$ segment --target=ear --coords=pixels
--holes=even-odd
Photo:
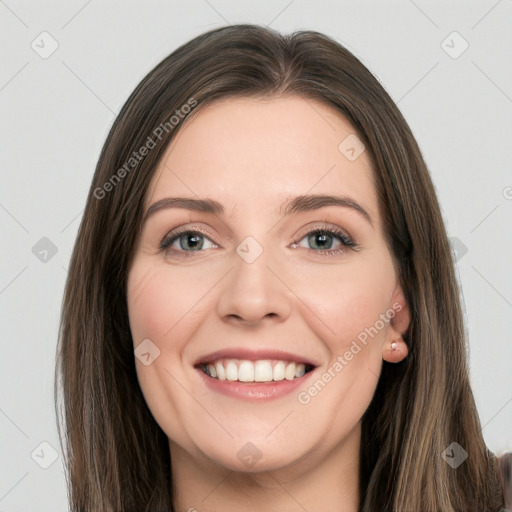
[[[385,361],[393,363],[399,362],[406,358],[409,350],[405,339],[405,335],[409,327],[410,321],[410,311],[401,287],[398,283],[389,304],[389,311],[394,311],[394,315],[390,319],[385,341],[382,350],[382,356]]]

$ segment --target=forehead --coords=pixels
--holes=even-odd
[[[245,207],[274,208],[289,196],[304,194],[329,194],[338,193],[348,195],[362,203],[373,215],[377,215],[376,196],[373,183],[370,159],[351,124],[333,108],[314,100],[297,97],[267,99],[243,98],[228,98],[211,104],[186,121],[166,151],[156,171],[148,196],[148,202],[153,202],[168,196],[211,197],[225,205],[227,209]]]

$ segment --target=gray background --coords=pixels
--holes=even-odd
[[[0,0],[0,137],[1,145],[0,218],[2,235],[0,285],[1,330],[0,389],[0,512],[67,510],[65,482],[53,408],[53,371],[60,305],[69,260],[99,150],[118,110],[143,76],[177,46],[206,30],[229,23],[254,22],[287,32],[297,29],[315,29],[338,39],[373,71],[399,106],[417,138],[436,185],[450,237],[457,252],[469,338],[471,378],[487,444],[492,451],[512,450],[512,396],[510,320],[512,316],[512,272],[510,267],[512,244],[512,174],[511,170],[512,110],[512,0],[429,2],[425,0],[384,2],[270,1],[259,2],[216,0],[126,2],[90,0],[51,2]],[[48,57],[53,44],[59,47]]]

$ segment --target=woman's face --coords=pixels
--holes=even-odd
[[[389,345],[407,328],[407,311],[383,232],[369,159],[350,124],[336,111],[316,101],[291,97],[278,99],[229,99],[214,103],[188,120],[166,152],[153,180],[146,202],[147,215],[128,278],[128,307],[140,386],[153,416],[170,440],[171,452],[182,453],[197,464],[215,464],[240,472],[312,466],[342,453],[358,454],[361,417],[370,403]]]

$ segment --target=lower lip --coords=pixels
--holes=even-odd
[[[311,371],[298,378],[291,380],[274,381],[262,383],[244,383],[236,381],[221,380],[207,376],[201,369],[196,369],[207,386],[214,391],[231,397],[249,400],[268,400],[282,397],[293,392],[302,385],[306,383],[314,370]]]

